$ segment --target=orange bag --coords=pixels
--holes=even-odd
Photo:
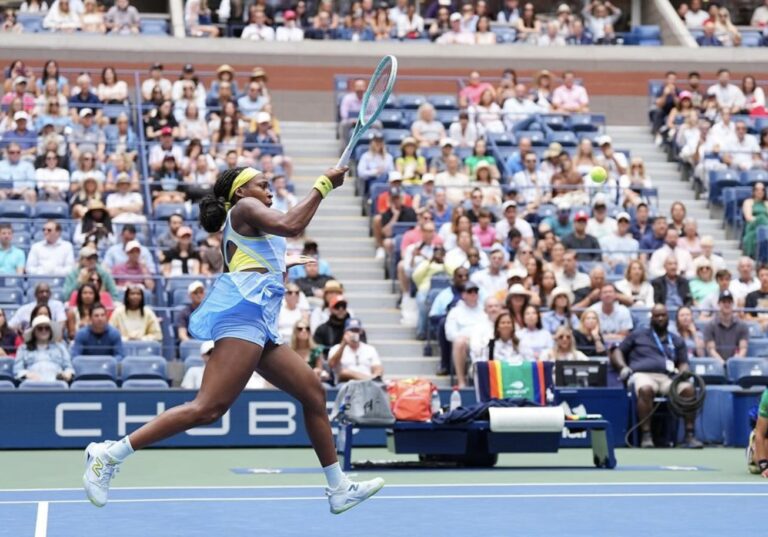
[[[416,378],[394,381],[389,383],[387,389],[390,399],[390,404],[392,412],[397,420],[406,421],[426,422],[430,420],[432,416],[431,409],[431,396],[434,385],[428,380]]]

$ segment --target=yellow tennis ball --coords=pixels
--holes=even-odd
[[[597,166],[592,168],[589,175],[591,179],[594,183],[601,184],[605,182],[608,178],[608,174],[604,167]]]

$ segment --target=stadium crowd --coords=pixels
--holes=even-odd
[[[692,31],[699,46],[710,47],[768,46],[768,29],[766,25],[768,21],[768,3],[764,0],[753,3],[757,4],[748,20],[750,26],[739,28],[738,22],[734,20],[726,2],[708,2],[700,0],[692,0],[678,3],[677,13],[687,28]]]

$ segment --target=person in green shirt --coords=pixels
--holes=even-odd
[[[477,139],[473,148],[473,154],[465,159],[464,163],[467,169],[468,174],[472,179],[476,179],[476,173],[477,165],[482,162],[488,163],[491,167],[493,179],[498,179],[500,174],[494,157],[488,154],[487,153],[487,145],[484,139]]]
[[[750,473],[759,474],[764,478],[768,478],[768,388],[763,393],[759,404],[757,422],[755,428],[750,437],[750,441],[747,452],[748,462],[748,466]]]
[[[99,262],[98,253],[96,249],[90,246],[85,246],[80,250],[79,257],[79,265],[70,272],[65,279],[63,287],[63,296],[68,299],[72,293],[78,289],[80,285],[88,281],[88,275],[95,270],[102,280],[103,290],[109,293],[114,300],[119,300],[120,296],[112,276]]]
[[[703,256],[699,256],[694,262],[693,266],[695,273],[695,277],[689,281],[689,285],[692,296],[696,304],[699,304],[711,295],[717,293],[719,287],[714,277],[714,272],[711,262]]]

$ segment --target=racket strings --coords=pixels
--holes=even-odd
[[[385,103],[381,102],[386,98],[387,89],[392,73],[392,64],[390,61],[384,68],[377,72],[371,80],[367,92],[367,98],[364,104],[363,123],[368,124],[376,113]]]

